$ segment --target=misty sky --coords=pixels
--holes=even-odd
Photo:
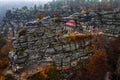
[[[0,8],[8,7],[9,8],[13,8],[11,7],[15,8],[18,7],[18,8],[22,6],[26,6],[25,5],[29,7],[33,6],[33,5],[37,4],[37,5],[46,3],[50,1],[53,1],[51,0],[0,0]]]
[[[51,0],[0,0],[0,2],[25,2],[28,1],[26,2],[31,1],[34,2],[32,1],[37,2],[44,2],[53,1]]]
[[[53,1],[51,0],[0,0],[0,20],[2,16],[3,17],[6,11],[7,10],[13,8],[20,8],[24,6],[32,7],[36,4],[37,5],[44,4],[50,1]]]

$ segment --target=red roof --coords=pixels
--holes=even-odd
[[[75,27],[76,25],[74,20],[70,20],[64,24],[68,25],[66,26],[71,26]]]

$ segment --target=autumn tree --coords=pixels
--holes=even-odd
[[[60,80],[60,75],[61,75],[57,69],[57,66],[55,65],[50,65],[45,67],[44,68],[41,72],[40,72],[32,76],[31,79],[36,80]]]
[[[89,64],[88,62],[87,69],[88,75],[90,80],[104,80],[105,75],[108,69],[107,58],[106,52],[103,50],[96,50],[94,54],[90,59]]]
[[[1,48],[0,53],[0,57],[3,57],[1,58],[6,57],[7,57],[8,54],[13,48],[11,41],[7,41],[5,45]]]
[[[110,41],[109,44],[106,49],[108,57],[108,62],[111,68],[111,71],[114,72],[115,71],[117,67],[117,63],[120,55],[120,35],[119,37],[114,40],[115,41]]]
[[[2,47],[1,49],[0,47],[0,71],[2,72],[9,66],[9,62],[8,55],[9,51],[13,48],[12,45],[11,41],[10,40],[6,41],[5,39],[5,42],[3,46]],[[3,42],[4,42],[4,41],[3,40]]]
[[[26,31],[27,33],[26,29],[20,29],[19,32],[19,36],[26,35]]]
[[[5,74],[4,76],[0,71],[0,80],[6,80]]]
[[[103,49],[105,48],[106,44],[106,37],[103,35],[99,35],[95,36],[95,37],[93,41],[94,49],[94,50]]]
[[[1,72],[5,70],[9,65],[9,61],[8,58],[0,58],[0,70]]]
[[[44,68],[41,72],[37,72],[39,73],[33,75],[33,76],[30,77],[30,79],[35,80],[45,80],[49,77],[48,76],[47,74],[50,68],[50,66],[48,66],[44,67]],[[28,77],[28,79],[29,79],[29,78]]]
[[[37,14],[37,19],[41,20],[42,18],[43,20],[44,15],[42,13],[38,13],[40,14]]]
[[[88,53],[92,51],[93,51],[94,47],[92,43],[90,43],[85,49],[87,53],[88,51]]]

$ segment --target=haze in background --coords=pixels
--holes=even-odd
[[[37,5],[44,4],[50,1],[53,1],[51,0],[0,0],[0,20],[3,18],[5,14],[7,9],[16,8],[20,8],[24,6],[30,7],[29,8],[34,6],[36,4]]]

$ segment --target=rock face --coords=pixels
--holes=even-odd
[[[26,26],[22,28],[24,28],[26,32],[22,31],[21,32],[23,33],[16,33],[16,35],[13,39],[13,44],[14,50],[12,52],[11,51],[9,56],[10,58],[12,67],[13,66],[20,66],[24,67],[25,66],[42,65],[46,65],[50,63],[51,64],[53,62],[57,62],[55,63],[59,66],[71,65],[72,62],[70,61],[77,61],[79,60],[81,55],[83,52],[81,50],[79,44],[69,43],[70,40],[64,40],[63,37],[66,32],[64,30],[64,24],[61,24],[59,25],[53,21],[53,23],[52,20],[53,18],[48,17],[47,19],[37,20],[25,23],[26,25]],[[83,22],[86,27],[86,24],[89,30],[90,25],[87,25],[92,21],[84,20],[86,21],[85,24],[83,20]],[[87,16],[83,16],[82,18],[85,18],[89,16]],[[79,18],[78,22],[82,20],[80,17],[80,19]],[[54,25],[50,25],[51,21],[52,23]],[[86,57],[82,58],[80,59],[86,59],[84,58]],[[97,22],[100,22],[98,19]],[[77,14],[74,15],[78,15],[78,12]],[[89,57],[88,55],[87,58]]]
[[[58,66],[64,65],[65,66],[69,64],[70,62],[71,56],[70,58],[71,53],[72,55],[71,50],[73,50],[73,52],[76,48],[74,44],[73,44],[70,45],[65,42],[67,41],[59,42],[62,41],[62,36],[57,35],[58,31],[62,31],[63,28],[58,26],[51,26],[53,27],[47,26],[43,26],[40,22],[39,26],[35,24],[33,23],[35,22],[31,22],[31,23],[28,23],[29,26],[26,26],[25,29],[26,30],[25,34],[19,35],[21,34],[20,32],[25,32],[21,30],[16,37],[14,37],[12,42],[14,49],[13,51],[9,53],[9,57],[11,62],[11,66],[15,67],[16,65],[16,70],[20,69],[18,68],[21,67],[29,66],[40,65],[47,65],[53,63],[55,61]],[[78,56],[74,55],[73,54],[73,58],[75,58]],[[66,56],[70,56],[68,58],[64,57]],[[37,24],[39,21],[38,19],[38,21]],[[77,55],[79,55],[78,53]],[[17,67],[18,65],[19,67]],[[32,24],[32,27],[31,25]],[[73,47],[70,47],[71,46]],[[76,52],[77,54],[77,51]]]
[[[14,51],[10,52],[9,56],[11,61],[11,65],[14,66],[18,65],[20,66],[21,64],[24,65],[22,64],[27,65],[35,65],[40,63],[40,61],[43,57],[47,51],[47,46],[49,46],[49,42],[51,42],[50,39],[50,37],[48,37],[47,33],[44,32],[45,28],[43,27],[38,27],[37,24],[33,24],[32,26],[30,25],[26,27],[24,28],[26,28],[25,32],[21,30],[22,31],[18,33],[16,37],[14,37],[12,42],[14,49]],[[34,23],[35,22],[31,22],[30,24]],[[23,32],[26,34],[21,33]]]

